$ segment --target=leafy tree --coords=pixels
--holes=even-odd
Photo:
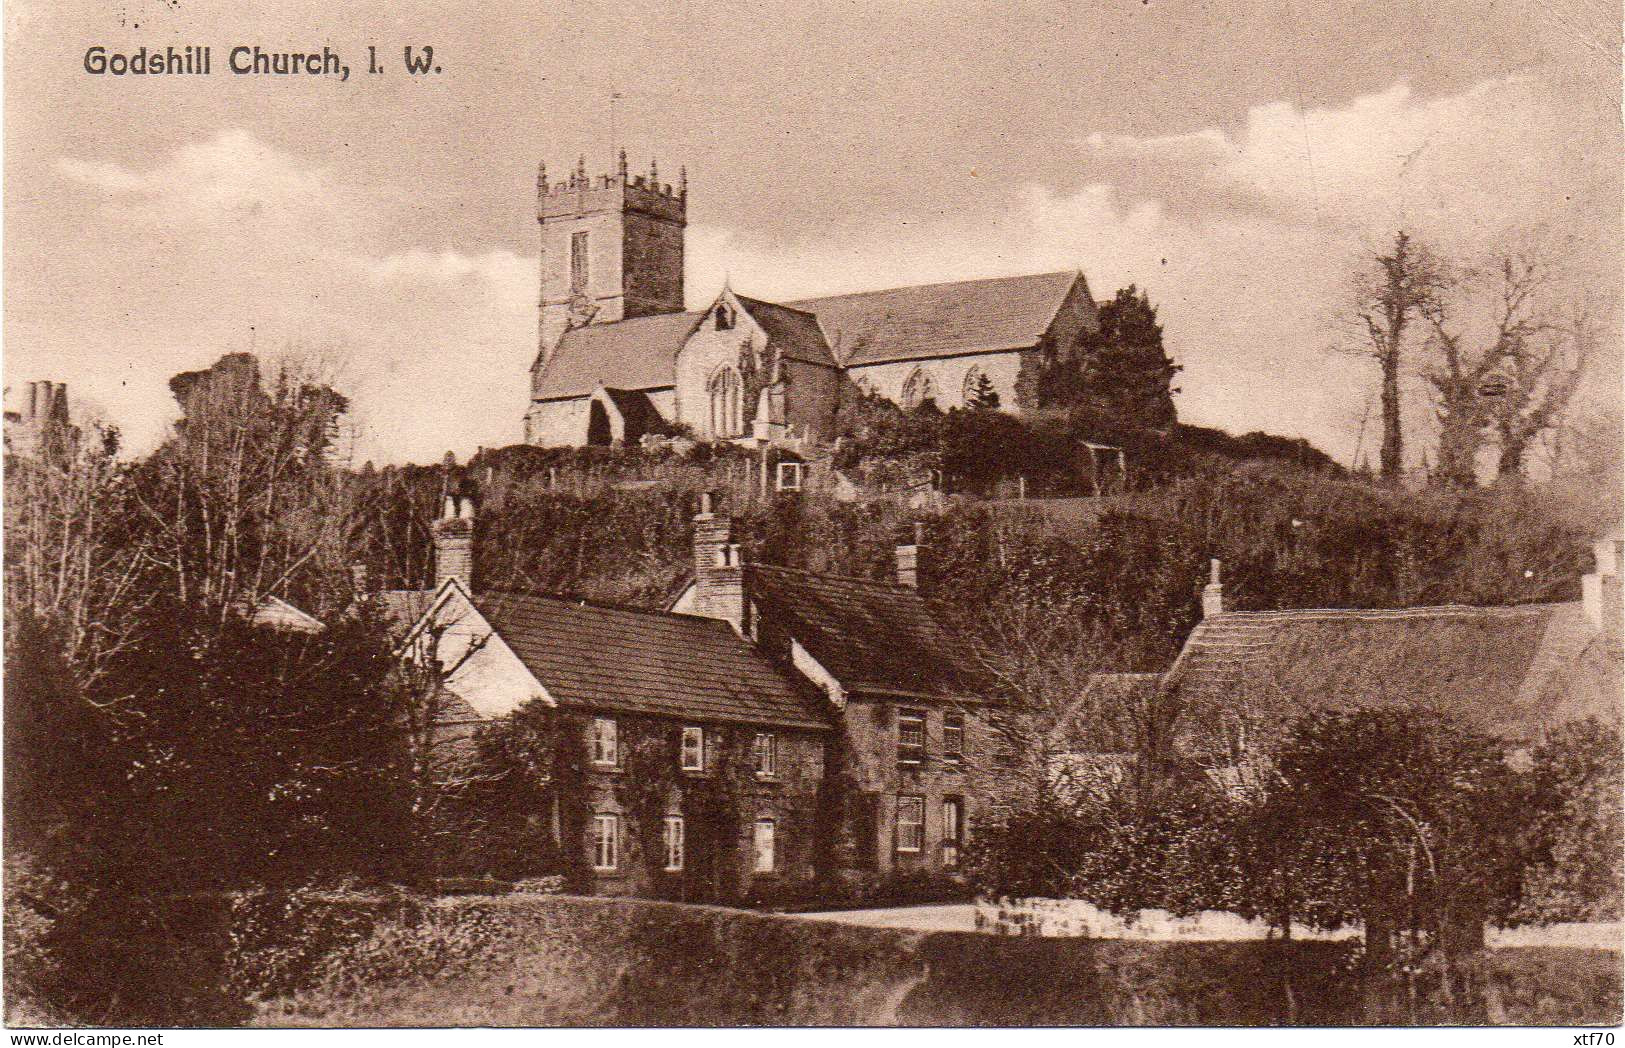
[[[178,891],[231,888],[254,882],[292,884],[317,876],[356,875],[378,880],[398,876],[408,851],[404,740],[388,694],[396,661],[382,624],[364,615],[339,619],[319,633],[307,634],[256,627],[234,614],[219,622],[207,611],[168,600],[153,610],[163,628],[147,628],[111,659],[91,696],[96,702],[121,711],[132,757],[127,768],[130,832],[142,835],[146,883],[151,890]]]
[[[1274,888],[1272,903],[1315,926],[1330,929],[1358,920],[1364,927],[1368,955],[1374,964],[1386,964],[1404,944],[1451,953],[1482,947],[1484,923],[1515,901],[1524,861],[1518,781],[1504,759],[1502,741],[1473,733],[1441,715],[1415,709],[1315,713],[1297,722],[1273,761],[1276,780],[1256,815],[1263,832],[1252,835],[1267,846],[1258,867]],[[1312,893],[1280,889],[1279,871],[1312,873],[1318,889]]]
[[[121,884],[142,862],[139,833],[128,823],[132,813],[127,776],[131,755],[116,709],[96,706],[84,693],[63,653],[68,645],[47,623],[26,609],[8,615],[5,651],[4,814],[9,855],[25,855],[50,874],[82,885],[94,878]]]
[[[586,807],[564,803],[566,797],[579,796],[585,780],[586,726],[581,718],[534,701],[480,728],[468,741],[467,764],[462,770],[463,787],[451,794],[436,819],[439,845],[436,849],[437,867],[442,873],[467,873],[516,880],[528,877],[561,874],[574,889],[586,890],[588,876],[582,847],[564,847],[564,841],[584,841]]]
[[[1166,430],[1176,422],[1173,380],[1182,368],[1169,358],[1163,345],[1163,330],[1147,294],[1130,284],[1098,309],[1098,328],[1080,333],[1075,349],[1059,355],[1046,366],[1040,378],[1040,401],[1043,406],[1067,408],[1130,430]]]
[[[1529,779],[1532,785],[1531,809],[1535,820],[1531,841],[1533,864],[1526,877],[1517,917],[1537,921],[1618,921],[1625,887],[1625,836],[1622,832],[1622,759],[1619,729],[1590,719],[1561,726],[1533,751]]]
[[[1172,381],[1181,369],[1168,356],[1163,345],[1163,330],[1146,293],[1130,285],[1099,309],[1099,329],[1082,338],[1084,401],[1144,428],[1158,430],[1171,426],[1176,421]]]

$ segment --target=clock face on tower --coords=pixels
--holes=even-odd
[[[573,328],[585,326],[591,323],[599,308],[595,302],[582,291],[577,290],[571,293],[569,301],[569,327]]]

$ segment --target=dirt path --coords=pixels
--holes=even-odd
[[[795,915],[803,919],[835,921],[842,924],[903,929],[926,932],[976,932],[976,905],[966,903],[823,912]],[[1490,947],[1566,946],[1617,950],[1625,946],[1625,926],[1618,922],[1592,922],[1512,929],[1490,929],[1485,940]],[[1209,934],[1183,932],[1177,935],[1148,928],[1133,938],[1149,941],[1170,941],[1197,938],[1209,941],[1239,941],[1263,935],[1239,935],[1215,929]]]

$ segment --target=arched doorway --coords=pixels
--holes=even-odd
[[[611,424],[606,410],[602,402],[595,398],[590,401],[587,440],[587,445],[598,446],[609,446],[613,440]]]

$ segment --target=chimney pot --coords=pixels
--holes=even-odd
[[[441,516],[431,526],[434,555],[434,588],[438,591],[449,578],[457,578],[466,587],[472,587],[473,571],[473,537],[476,509],[474,497],[465,478],[453,478],[456,467],[455,456],[448,450],[444,463],[445,472]]]
[[[913,526],[913,543],[898,544],[895,550],[895,566],[896,580],[899,585],[914,589],[919,589],[920,566],[925,545],[926,525],[922,522],[916,522]]]
[[[743,633],[745,612],[742,550],[732,539],[730,517],[725,513],[717,513],[715,498],[710,492],[701,493],[700,512],[694,517],[693,548],[695,580],[695,614],[726,621]]]
[[[1202,617],[1206,619],[1223,613],[1224,609],[1223,598],[1223,587],[1221,583],[1221,561],[1215,558],[1210,560],[1210,578],[1202,592]]]

